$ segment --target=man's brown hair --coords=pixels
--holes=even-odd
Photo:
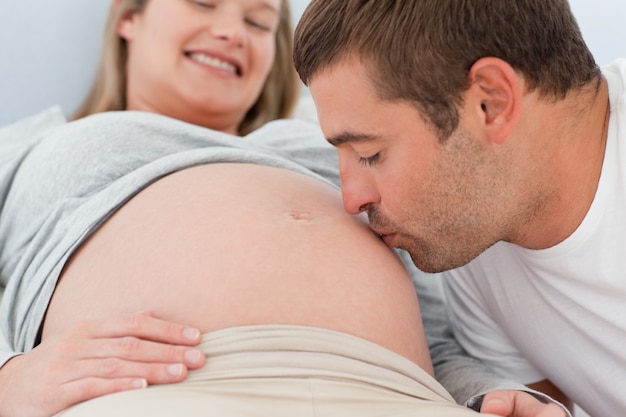
[[[363,64],[380,98],[384,100],[401,100],[413,103],[443,140],[455,130],[459,121],[457,106],[461,103],[463,92],[469,87],[467,76],[472,65],[482,57],[497,57],[507,62],[522,76],[529,91],[538,91],[545,97],[557,99],[594,81],[599,87],[600,71],[584,41],[567,0],[312,0],[299,22],[295,34],[294,62],[301,79],[306,84],[320,71],[352,56],[358,57]]]

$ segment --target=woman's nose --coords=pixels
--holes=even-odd
[[[223,11],[223,12],[215,15],[213,21],[212,21],[210,30],[213,36],[223,41],[239,46],[245,44],[246,36],[245,23],[243,17],[233,11]]]

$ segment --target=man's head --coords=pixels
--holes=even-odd
[[[345,208],[352,213],[368,211],[371,226],[390,245],[408,249],[420,270],[435,272],[463,265],[499,240],[520,241],[525,231],[523,226],[547,205],[543,180],[534,160],[542,157],[533,141],[526,143],[523,137],[537,137],[549,119],[540,120],[544,109],[575,91],[600,82],[599,71],[583,41],[565,0],[313,0],[297,27],[294,57],[297,69],[304,82],[309,85],[318,110],[319,121],[329,141],[338,147]]]
[[[583,39],[567,0],[312,0],[299,22],[295,34],[294,62],[301,78],[307,86],[316,73],[352,56],[358,56],[367,69],[369,77],[381,99],[391,101],[400,100],[412,103],[444,140],[458,125],[458,107],[468,84],[468,73],[472,65],[482,57],[497,57],[508,63],[524,77],[528,90],[539,90],[543,96],[561,98],[570,90],[582,87],[599,76],[599,70]]]

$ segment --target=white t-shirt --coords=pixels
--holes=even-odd
[[[543,250],[530,250],[500,241],[467,265],[444,274],[444,285],[456,336],[469,353],[487,362],[504,376],[528,383],[549,379],[574,401],[595,416],[620,416],[626,412],[626,88],[626,60],[620,60],[602,69],[609,86],[611,112],[605,157],[598,189],[590,210],[577,230],[567,239],[554,247]]]

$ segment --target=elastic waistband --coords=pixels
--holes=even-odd
[[[205,334],[199,347],[207,354],[207,363],[203,368],[189,373],[188,382],[245,378],[310,377],[339,379],[381,387],[425,400],[455,402],[452,398],[436,380],[413,362],[381,346],[361,338],[344,333],[321,328],[292,325],[253,325],[223,329]]]

